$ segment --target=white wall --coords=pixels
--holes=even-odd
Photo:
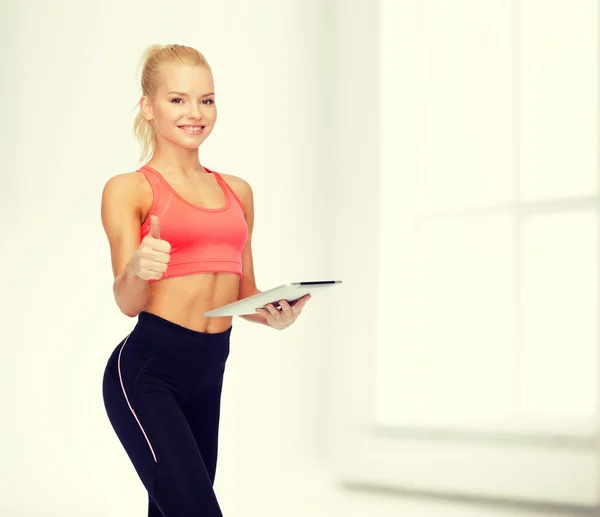
[[[333,265],[333,251],[347,236],[357,248],[368,242],[360,227],[336,237],[332,232],[345,224],[345,212],[360,204],[367,215],[377,200],[352,189],[353,199],[340,199],[338,181],[357,176],[376,183],[377,162],[375,89],[376,55],[376,8],[367,1],[271,0],[204,2],[112,1],[94,5],[70,1],[15,1],[2,4],[5,76],[2,86],[4,158],[2,218],[4,290],[3,358],[0,368],[3,395],[0,476],[0,514],[13,517],[119,517],[145,515],[146,494],[107,419],[101,397],[101,377],[109,354],[136,321],[120,314],[113,300],[109,249],[100,223],[100,194],[108,177],[138,168],[138,148],[131,135],[132,110],[139,97],[135,66],[146,44],[176,42],[194,46],[205,53],[215,73],[220,120],[201,152],[201,161],[216,170],[245,177],[254,187],[256,208],[254,241],[256,277],[261,290],[290,280],[339,278],[359,286],[360,273],[352,260]],[[483,508],[341,490],[337,485],[328,464],[331,387],[331,373],[340,359],[332,354],[330,320],[337,296],[347,296],[347,291],[314,297],[295,326],[281,333],[236,318],[223,398],[220,455],[216,487],[226,517],[270,516],[399,515],[483,515]],[[515,508],[493,511],[493,515],[515,515]]]

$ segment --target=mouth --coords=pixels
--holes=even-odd
[[[177,126],[182,130],[187,134],[194,135],[196,135],[201,134],[204,130],[206,126],[202,125],[186,125],[182,126]]]

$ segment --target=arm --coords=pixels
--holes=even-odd
[[[127,316],[134,317],[142,311],[149,301],[149,289],[148,282],[133,274],[127,263],[140,244],[140,217],[136,194],[136,177],[129,174],[120,174],[107,181],[102,194],[101,216],[104,229],[109,241],[114,279],[113,292],[116,302],[121,312]]]
[[[236,194],[244,209],[248,231],[248,237],[242,255],[242,277],[239,288],[238,300],[263,292],[256,287],[251,242],[254,223],[254,211],[253,192],[251,187],[248,182],[240,178],[236,178]],[[257,313],[249,315],[243,315],[239,317],[248,321],[269,326],[265,317]]]
[[[257,323],[269,326],[264,316],[258,313],[253,314],[245,315],[238,316],[239,317],[251,322]],[[257,289],[255,291],[250,293],[243,297],[238,298],[241,299],[263,292]]]
[[[236,193],[244,209],[248,228],[248,238],[245,245],[242,256],[242,278],[240,282],[238,294],[238,300],[243,299],[255,294],[262,293],[256,286],[254,274],[251,246],[251,237],[253,228],[254,216],[252,191],[248,183],[238,178],[239,184],[239,195]],[[282,330],[287,328],[295,322],[304,307],[310,298],[310,295],[306,295],[291,307],[286,301],[280,301],[282,306],[281,310],[275,308],[269,305],[267,309],[257,309],[261,311],[254,314],[239,316],[248,321],[262,324],[278,330]]]

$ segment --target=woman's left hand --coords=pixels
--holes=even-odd
[[[267,305],[265,309],[256,309],[256,312],[262,315],[266,318],[268,325],[278,330],[282,330],[287,328],[292,325],[300,314],[303,308],[311,297],[312,295],[308,294],[297,300],[292,307],[286,300],[279,300],[280,309],[275,308],[272,304]]]

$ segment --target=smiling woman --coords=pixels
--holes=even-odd
[[[141,162],[155,152],[155,146],[160,145],[156,138],[147,138],[155,132],[166,137],[178,127],[187,134],[200,137],[189,141],[195,150],[211,133],[217,118],[213,77],[211,69],[203,55],[194,50],[186,52],[187,62],[168,60],[169,54],[165,55],[163,61],[148,59],[142,73],[142,89],[144,93],[140,101],[140,108],[134,124],[134,132],[142,148]],[[186,46],[180,51],[185,52]]]
[[[195,94],[204,106],[210,106],[213,113],[212,124],[216,121],[216,110],[214,94],[214,83],[210,66],[204,55],[195,49],[181,45],[150,45],[142,57],[141,64],[141,81],[142,97],[136,106],[139,110],[135,118],[133,132],[141,147],[140,161],[144,162],[155,153],[157,142],[155,133],[158,129],[157,124],[165,120],[160,116],[170,114],[182,118],[179,125],[194,125],[195,120],[186,121],[183,109],[189,106]],[[188,73],[190,68],[194,71],[193,77]],[[149,112],[158,115],[149,117]],[[207,131],[203,140],[209,135]],[[163,111],[168,108],[168,112]]]
[[[212,132],[217,119],[214,82],[209,64],[198,50],[180,45],[152,45],[142,59],[141,96],[133,132],[140,143],[143,166],[133,172],[116,175],[107,181],[102,196],[102,222],[110,244],[114,281],[113,288],[116,304],[125,315],[139,318],[131,333],[115,347],[104,370],[103,395],[108,417],[148,493],[148,517],[222,516],[213,488],[217,460],[220,399],[232,325],[232,316],[204,318],[203,313],[256,293],[251,244],[254,216],[252,188],[244,179],[209,169],[199,162],[199,147]],[[284,330],[296,320],[308,298],[291,307],[282,299],[280,309],[271,307],[268,313],[243,316],[247,320]]]

